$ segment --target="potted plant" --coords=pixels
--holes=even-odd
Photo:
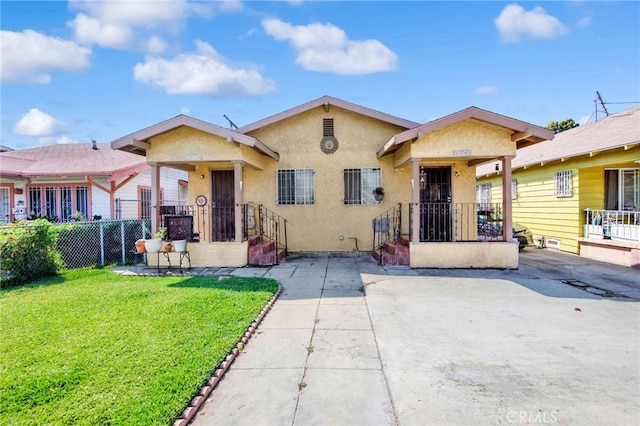
[[[174,251],[182,253],[182,252],[186,252],[186,250],[187,240],[185,239],[181,240],[174,240],[173,243],[173,247]]]
[[[152,253],[156,253],[162,250],[162,241],[166,236],[166,228],[161,226],[155,234],[154,233],[154,238],[146,240],[145,247],[147,252]]]
[[[135,243],[135,247],[138,253],[144,253],[146,252],[146,248],[145,245],[147,240],[145,239],[138,239]]]
[[[384,189],[381,187],[377,187],[372,191],[374,196],[375,200],[379,202],[384,198]]]

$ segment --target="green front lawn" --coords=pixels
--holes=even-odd
[[[242,337],[248,327],[277,290],[277,281],[267,279],[234,277],[219,281],[214,277],[148,277],[120,276],[100,269],[84,269],[65,272],[60,276],[19,288],[0,291],[0,424],[158,424],[167,425],[175,420],[219,364]]]

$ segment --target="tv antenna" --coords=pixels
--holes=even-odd
[[[597,98],[594,102],[595,106],[595,118],[596,122],[598,119],[597,115],[598,111],[597,104],[599,102],[601,106],[607,117],[610,115],[600,94],[597,90],[596,93]]]
[[[233,128],[238,129],[238,126],[229,118],[224,114],[223,113],[223,117],[229,122],[230,128]]]

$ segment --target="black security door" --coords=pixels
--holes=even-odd
[[[451,206],[451,167],[420,167],[420,196],[421,208],[420,241],[452,241]]]
[[[235,241],[235,210],[234,187],[234,172],[225,170],[223,171],[212,171],[212,188],[211,197],[212,219],[212,240],[220,242],[231,241]]]

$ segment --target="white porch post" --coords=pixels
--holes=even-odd
[[[152,232],[157,232],[160,222],[159,209],[158,207],[160,203],[160,168],[162,167],[155,164],[151,164],[151,226]]]
[[[241,162],[234,162],[234,192],[235,206],[234,210],[235,216],[235,242],[243,242],[243,226],[242,205],[244,204],[243,195],[243,168]]]
[[[412,232],[410,237],[412,242],[419,242],[420,218],[420,168],[419,159],[412,159],[412,198],[411,202],[413,206],[413,213],[411,217]]]
[[[502,160],[502,166],[503,174],[502,172],[503,216],[503,239],[510,242],[513,237],[512,232],[512,189],[511,184],[512,178],[511,161],[511,157],[504,157]]]

